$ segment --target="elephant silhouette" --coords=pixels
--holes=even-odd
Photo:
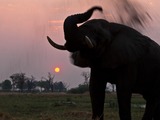
[[[107,20],[99,19],[93,19],[89,20],[95,10],[103,12],[101,7],[96,6],[91,8],[87,11],[83,13],[79,14],[72,15],[67,17],[64,22],[64,34],[66,42],[64,45],[60,45],[54,42],[47,36],[49,43],[54,47],[61,50],[66,50],[71,52],[72,63],[77,66],[82,67],[87,67],[91,68],[90,84],[89,87],[92,106],[92,119],[95,120],[98,118],[99,120],[103,120],[103,114],[105,94],[105,90],[107,82],[116,84],[117,95],[119,108],[119,112],[120,120],[131,120],[131,99],[132,93],[136,93],[141,94],[146,101],[146,105],[145,112],[143,116],[142,120],[160,120],[160,46],[155,42],[148,37],[140,33],[134,29],[130,27],[121,24],[109,22]],[[82,24],[80,26],[76,25],[80,23]]]

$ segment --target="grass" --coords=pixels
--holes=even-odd
[[[0,120],[91,120],[91,107],[90,98],[88,94],[79,95],[63,94],[57,94],[53,93],[47,94],[25,94],[5,93],[0,93]],[[104,113],[105,119],[114,120],[115,120],[119,119],[118,114],[118,108],[116,96],[115,94],[108,94],[106,95],[105,106],[105,111]],[[133,119],[140,120],[145,109],[137,107],[132,107],[132,113]],[[144,104],[144,100],[138,95],[134,95],[132,99],[132,104]]]

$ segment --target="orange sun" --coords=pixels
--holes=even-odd
[[[57,73],[60,72],[60,68],[59,67],[55,67],[54,71]]]

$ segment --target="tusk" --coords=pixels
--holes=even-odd
[[[59,45],[51,40],[50,37],[47,36],[48,42],[54,47],[60,50],[67,50],[65,46],[63,45]]]
[[[88,36],[85,36],[85,40],[89,48],[93,48],[94,46],[92,42]]]

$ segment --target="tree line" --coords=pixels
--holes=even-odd
[[[0,91],[4,91],[8,92],[12,91],[21,92],[66,92],[75,94],[79,94],[84,93],[89,91],[89,85],[90,73],[88,72],[82,72],[81,75],[83,76],[84,80],[84,82],[83,83],[78,85],[78,87],[72,88],[68,90],[67,90],[69,86],[65,83],[61,81],[58,82],[54,81],[54,79],[55,75],[53,75],[50,73],[49,72],[47,77],[42,77],[41,80],[37,81],[34,76],[28,77],[27,77],[25,73],[16,73],[10,76],[10,79],[7,79],[1,82],[0,85]],[[115,85],[113,84],[108,84],[106,87],[106,92],[115,92],[116,90]]]
[[[12,75],[11,74],[10,79],[5,80],[0,83],[1,91],[10,91],[27,92],[39,92],[37,91],[42,92],[63,92],[67,91],[68,86],[67,85],[67,84],[61,81],[59,82],[54,82],[54,79],[55,75],[53,75],[50,73],[48,73],[48,76],[46,78],[44,77],[41,78],[41,80],[37,81],[34,76],[28,77],[27,77],[25,73],[16,73]]]

